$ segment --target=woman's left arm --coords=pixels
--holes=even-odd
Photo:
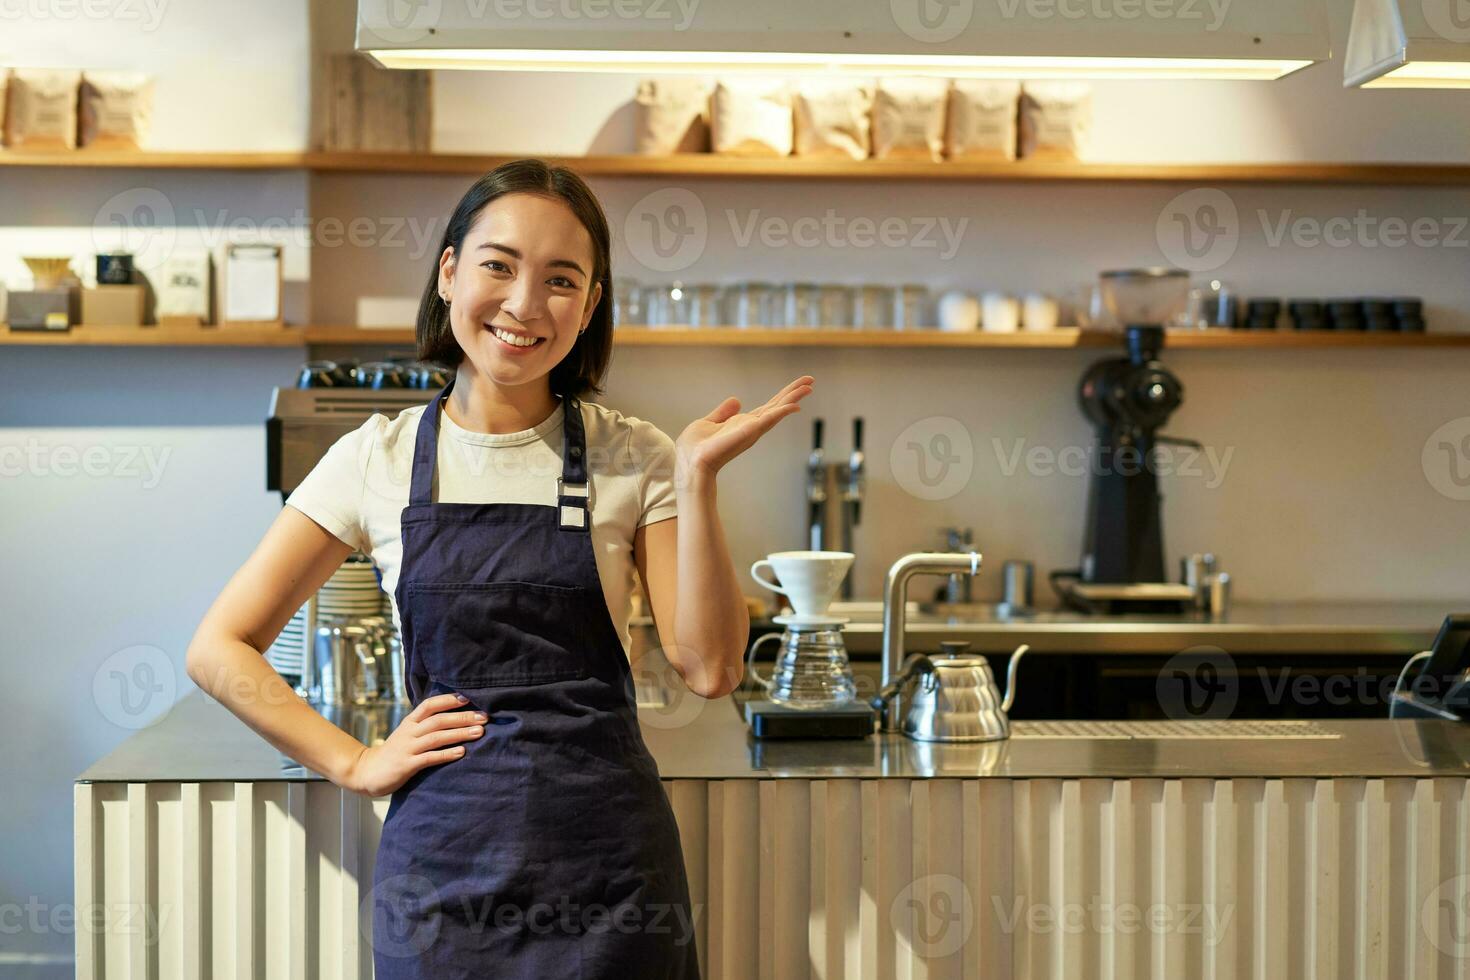
[[[635,561],[652,609],[666,657],[693,693],[711,699],[732,692],[742,680],[749,625],[745,604],[718,515],[716,477],[720,469],[751,446],[782,419],[799,410],[798,402],[812,392],[812,376],[798,377],[760,407],[741,413],[739,401],[732,397],[686,427],[676,441],[675,482],[678,518],[638,528],[634,542]]]

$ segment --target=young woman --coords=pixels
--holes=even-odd
[[[336,444],[311,473],[206,615],[188,651],[189,675],[278,749],[341,786],[368,795],[392,794],[374,873],[374,956],[377,979],[470,977],[694,978],[698,975],[690,902],[676,824],[637,726],[627,648],[628,594],[633,567],[642,579],[671,667],[701,697],[722,697],[740,682],[748,619],[716,510],[716,474],[809,395],[813,378],[801,376],[749,413],[729,397],[672,440],[648,424],[580,399],[600,390],[612,343],[609,230],[601,205],[575,173],[526,159],[502,166],[474,183],[451,217],[420,305],[416,333],[419,356],[454,369],[453,381],[428,406],[374,418]],[[413,710],[384,743],[367,748],[297,699],[261,655],[292,615],[354,549],[372,556],[391,595],[403,638]]]

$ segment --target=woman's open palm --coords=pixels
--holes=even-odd
[[[748,412],[740,412],[740,401],[733,396],[725,399],[709,414],[690,423],[675,442],[680,464],[687,472],[712,475],[751,446],[782,419],[799,410],[799,401],[812,392],[813,376],[801,376],[788,384],[764,404]]]

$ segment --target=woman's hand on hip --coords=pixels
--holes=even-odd
[[[382,744],[365,747],[350,771],[345,782],[348,789],[370,796],[381,796],[393,793],[420,769],[461,759],[465,752],[464,742],[483,736],[486,714],[472,710],[462,710],[468,702],[456,694],[445,694],[427,698],[411,711]]]
[[[748,412],[740,412],[740,401],[733,397],[727,398],[707,415],[690,423],[676,440],[678,466],[685,477],[709,477],[752,445],[783,418],[799,410],[798,402],[812,392],[814,377],[801,376],[788,384],[764,404]]]

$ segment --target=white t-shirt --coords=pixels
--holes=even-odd
[[[426,406],[415,406],[391,419],[376,413],[359,428],[339,438],[290,496],[287,503],[375,562],[390,598],[395,626],[402,624],[395,593],[402,563],[401,512],[408,502],[410,475],[418,425]],[[627,655],[629,650],[628,624],[636,572],[633,557],[633,537],[637,527],[676,517],[673,440],[650,423],[586,401],[582,401],[591,513],[591,543],[609,614]],[[534,428],[515,433],[489,434],[464,430],[441,411],[433,501],[445,503],[493,503],[556,504],[556,482],[562,471],[563,404],[559,405],[549,417]]]

